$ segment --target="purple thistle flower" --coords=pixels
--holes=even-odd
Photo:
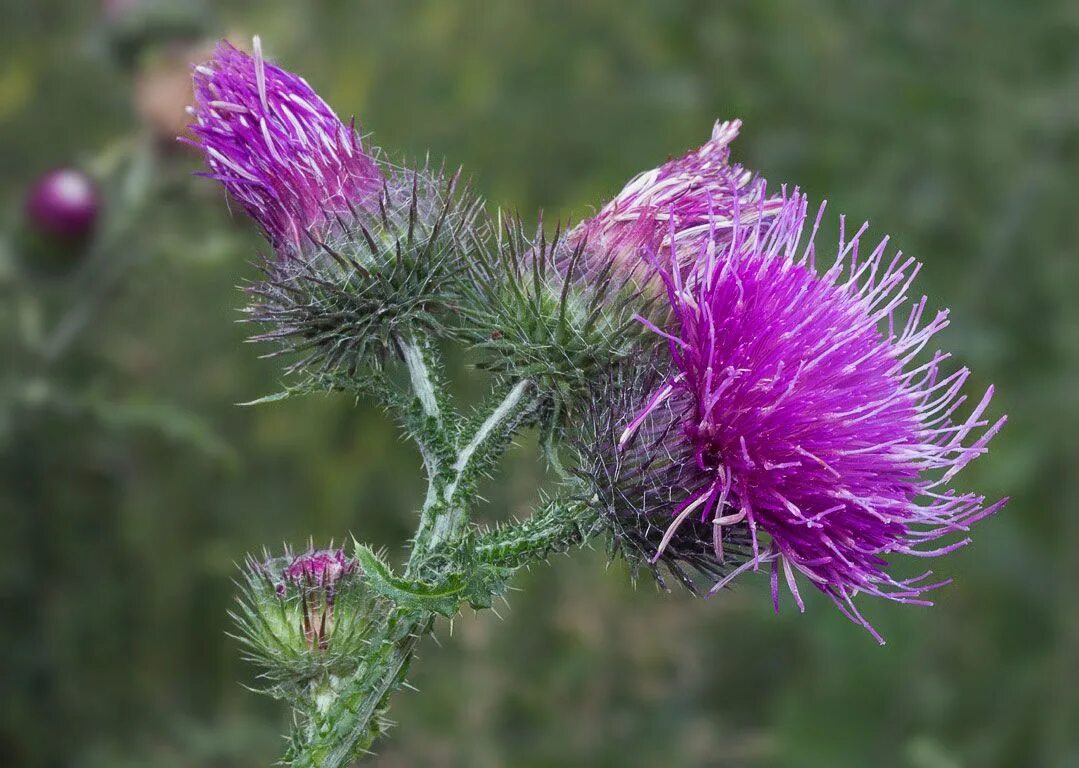
[[[709,141],[699,148],[635,177],[593,217],[581,223],[569,234],[570,243],[587,242],[587,251],[631,268],[635,267],[646,250],[656,252],[668,249],[673,242],[682,264],[691,262],[700,250],[702,241],[731,234],[736,223],[748,226],[758,217],[772,217],[783,202],[778,198],[762,198],[764,187],[754,182],[756,175],[738,164],[730,165],[730,144],[739,135],[741,120],[716,122]]]
[[[375,208],[384,181],[376,161],[365,152],[353,125],[346,126],[303,79],[264,61],[258,37],[254,38],[254,57],[222,40],[212,59],[194,70],[195,106],[190,110],[196,120],[191,129],[198,139],[194,144],[202,149],[211,172],[206,175],[222,182],[232,197],[259,223],[280,256],[300,251],[309,237],[323,237],[340,215],[347,215],[355,206]]]
[[[311,648],[327,649],[333,626],[333,614],[337,585],[343,579],[359,572],[359,566],[356,561],[346,556],[342,549],[311,550],[293,558],[282,570],[280,580],[274,587],[278,597],[285,599],[291,586],[297,589],[303,604],[303,634]]]
[[[778,211],[761,187],[756,215],[746,215],[735,201],[731,218],[736,222],[727,241],[716,240],[716,225],[705,239],[696,264],[689,270],[670,256],[658,267],[674,313],[670,332],[648,325],[667,340],[674,368],[620,436],[619,450],[633,452],[637,441],[655,436],[676,467],[677,487],[658,476],[647,496],[660,501],[647,520],[666,527],[652,559],[656,563],[670,546],[686,549],[703,535],[701,523],[710,523],[712,554],[722,564],[725,536],[750,547],[742,562],[712,586],[713,594],[745,571],[769,564],[773,605],[778,611],[780,571],[799,609],[805,610],[796,581],[800,573],[880,642],[884,642],[851,601],[860,592],[900,602],[929,605],[923,594],[948,582],[926,583],[930,573],[899,580],[888,572],[891,553],[934,558],[966,545],[970,526],[999,510],[1006,500],[987,505],[983,497],[946,488],[960,470],[981,453],[1006,420],[986,421],[992,386],[964,419],[955,415],[968,397],[961,393],[970,371],[944,372],[947,353],[919,356],[934,335],[948,324],[946,310],[926,319],[927,298],[911,302],[906,294],[921,265],[899,253],[888,257],[886,237],[867,255],[861,253],[865,224],[848,240],[842,232],[835,261],[821,275],[816,271],[815,240],[823,205],[803,246],[807,204],[805,196],[784,194]],[[676,222],[671,217],[669,239],[677,239]]]

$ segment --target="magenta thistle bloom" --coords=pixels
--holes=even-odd
[[[232,197],[259,223],[281,256],[300,250],[310,235],[323,238],[338,216],[345,215],[355,207],[375,207],[384,180],[376,162],[363,148],[354,127],[345,125],[303,79],[264,61],[259,42],[255,37],[253,57],[222,41],[209,62],[194,68],[195,106],[191,111],[195,119],[192,130],[212,172],[207,175],[222,182]]]
[[[278,596],[285,599],[291,586],[298,590],[303,606],[303,634],[311,648],[326,649],[333,626],[334,604],[338,582],[358,572],[360,567],[355,560],[347,557],[342,549],[309,550],[309,551],[292,559],[281,572],[281,579],[275,587]]]
[[[725,536],[750,547],[743,562],[714,584],[713,593],[747,570],[770,566],[773,602],[778,610],[780,571],[799,608],[804,609],[797,584],[799,574],[834,600],[843,612],[883,642],[851,601],[860,592],[905,603],[929,604],[923,594],[947,582],[895,578],[888,570],[892,553],[931,558],[965,546],[971,526],[999,509],[1005,501],[987,505],[981,496],[947,488],[962,468],[981,453],[1006,420],[986,421],[992,387],[965,418],[956,415],[967,398],[961,391],[970,371],[944,372],[945,352],[919,357],[934,335],[948,324],[946,310],[927,318],[925,298],[911,302],[906,294],[921,265],[909,257],[887,255],[887,237],[868,254],[861,253],[865,225],[849,240],[842,236],[833,264],[818,275],[814,244],[820,213],[804,245],[807,200],[795,192],[766,224],[761,214],[773,203],[762,196],[757,215],[744,218],[736,205],[733,218],[754,223],[735,226],[727,245],[716,249],[707,238],[692,276],[672,258],[659,269],[673,310],[671,333],[653,327],[668,340],[674,371],[628,426],[619,442],[626,451],[640,432],[663,435],[677,468],[678,487],[653,487],[649,497],[667,500],[648,521],[666,520],[653,560],[672,546],[686,548],[686,536],[698,540],[709,522],[713,557],[723,562]]]
[[[641,259],[643,249],[655,251],[669,248],[672,242],[683,263],[696,257],[703,240],[729,234],[736,223],[750,224],[756,217],[772,217],[782,203],[779,198],[762,199],[764,187],[755,182],[755,174],[739,165],[730,163],[730,144],[739,135],[741,120],[716,122],[709,141],[699,148],[635,177],[595,216],[581,223],[570,234],[571,242],[588,241],[588,250],[633,267]]]

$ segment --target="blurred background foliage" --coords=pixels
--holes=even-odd
[[[1014,501],[941,569],[956,578],[932,610],[862,603],[890,644],[881,649],[822,600],[772,616],[764,578],[707,602],[630,585],[620,565],[605,570],[601,553],[583,553],[527,575],[501,615],[465,616],[425,646],[413,680],[422,692],[401,694],[391,712],[401,726],[372,762],[386,766],[1064,766],[1079,765],[1079,270],[1075,184],[1079,163],[1079,5],[1068,0],[668,2],[664,0],[386,1],[0,0],[0,215],[5,233],[0,250],[0,764],[15,766],[265,766],[278,757],[284,712],[240,686],[254,681],[226,633],[235,561],[264,545],[358,535],[399,553],[420,491],[418,461],[385,418],[366,404],[326,396],[243,410],[233,405],[276,390],[279,368],[246,345],[237,313],[260,241],[247,221],[230,215],[215,185],[191,176],[198,159],[168,138],[182,125],[187,63],[207,39],[261,35],[268,51],[400,158],[441,157],[464,167],[491,204],[568,221],[585,216],[632,175],[704,141],[715,118],[745,119],[735,158],[861,221],[926,263],[919,287],[955,311],[944,341],[985,385],[994,381],[1011,422],[966,483]],[[106,210],[94,243],[45,274],[21,235],[23,200],[34,179],[59,164],[83,167],[101,181]],[[525,445],[487,490],[491,516],[527,513],[542,471]],[[71,330],[58,351],[48,346],[57,327]]]

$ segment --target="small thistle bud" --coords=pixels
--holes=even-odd
[[[45,175],[33,186],[26,200],[25,211],[29,224],[40,235],[69,242],[85,241],[93,232],[97,223],[101,207],[100,195],[94,182],[82,171],[72,168],[60,168]]]
[[[541,228],[534,238],[526,237],[519,222],[506,222],[492,256],[480,254],[470,263],[472,296],[461,332],[483,356],[479,366],[509,377],[532,379],[548,399],[548,415],[560,422],[581,407],[595,381],[654,341],[634,315],[647,314],[656,301],[642,296],[637,277],[652,269],[643,261],[625,270],[616,269],[613,260],[590,263],[583,243],[574,246],[564,234],[557,233],[548,241]],[[557,422],[548,421],[549,426],[559,426]]]
[[[713,582],[713,594],[742,572],[768,567],[774,606],[780,606],[780,573],[800,610],[799,576],[830,597],[843,613],[883,642],[852,601],[859,592],[903,603],[929,605],[924,594],[948,582],[926,582],[931,572],[906,580],[890,573],[889,556],[936,557],[966,545],[970,528],[1005,504],[948,488],[955,476],[986,448],[1005,420],[987,420],[992,386],[966,417],[957,417],[969,371],[944,372],[945,352],[921,359],[918,354],[947,323],[947,311],[926,316],[926,298],[911,303],[906,294],[920,266],[913,259],[887,255],[887,237],[868,254],[860,253],[865,227],[839,243],[834,263],[820,275],[815,268],[815,223],[805,245],[806,199],[795,192],[765,227],[760,214],[747,226],[737,214],[729,246],[719,253],[707,240],[689,277],[674,258],[660,271],[674,316],[668,328],[658,329],[669,344],[668,374],[612,420],[623,427],[616,441],[603,442],[593,467],[598,478],[613,478],[599,494],[612,521],[652,548],[651,563],[685,560],[680,552],[728,572]]]
[[[193,132],[205,155],[211,177],[221,182],[250,216],[258,222],[281,258],[298,254],[309,244],[309,235],[324,240],[339,216],[348,215],[354,206],[377,207],[383,178],[374,159],[364,151],[357,132],[345,124],[303,79],[263,60],[259,38],[254,38],[254,57],[222,41],[209,61],[194,69],[195,102]]]
[[[239,608],[233,614],[250,659],[264,668],[264,675],[278,685],[304,683],[326,672],[339,674],[354,666],[354,655],[366,636],[375,607],[374,599],[365,586],[360,565],[340,549],[312,549],[298,555],[287,552],[283,557],[248,560],[244,569],[243,592],[239,600]]]

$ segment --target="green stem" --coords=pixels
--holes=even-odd
[[[398,339],[398,345],[410,377],[410,381],[414,392],[425,416],[436,421],[441,428],[442,421],[441,412],[428,361],[428,353],[422,340],[416,338]]]
[[[480,535],[475,542],[474,554],[476,561],[503,569],[515,570],[558,553],[563,553],[576,546],[583,546],[599,532],[600,522],[595,511],[581,499],[556,499],[547,502],[526,520],[496,527]]]
[[[536,399],[528,397],[533,390],[532,381],[525,379],[517,383],[479,426],[471,438],[458,452],[452,467],[453,475],[444,490],[445,514],[436,519],[430,536],[426,543],[427,550],[432,550],[455,535],[467,517],[466,491],[476,482],[476,464],[482,464],[492,450],[496,451],[511,438],[523,421],[530,417],[537,405]]]
[[[438,568],[426,569],[427,562],[440,562],[451,570],[460,531],[467,523],[478,477],[492,466],[520,428],[533,420],[540,404],[534,384],[528,379],[515,383],[466,437],[456,439],[457,419],[444,413],[434,372],[434,349],[421,337],[397,338],[397,345],[406,367],[418,410],[409,423],[424,458],[429,484],[404,578],[409,579],[438,575]],[[335,699],[314,708],[290,750],[291,765],[306,768],[343,768],[363,752],[378,735],[378,718],[391,694],[403,683],[420,638],[432,630],[435,614],[399,604],[381,622],[355,673],[333,685]],[[491,530],[474,540],[475,552],[466,553],[468,564],[491,566],[507,576],[522,566],[588,540],[596,528],[583,503],[552,500],[527,521]],[[501,594],[501,588],[493,581],[490,591]]]
[[[357,671],[352,678],[340,684],[338,696],[324,712],[312,713],[310,721],[294,740],[286,760],[292,768],[345,768],[367,750],[379,734],[377,720],[393,692],[402,684],[414,658],[416,648],[421,637],[431,630],[433,615],[407,615],[394,612],[386,618]]]
[[[428,477],[428,488],[413,543],[413,553],[409,565],[410,571],[418,554],[428,549],[427,543],[438,520],[447,514],[442,491],[450,479],[450,448],[453,442],[440,404],[433,371],[435,364],[433,350],[423,337],[411,336],[396,338],[398,348],[409,375],[410,384],[420,411],[418,423],[411,425],[410,430],[419,447]]]

